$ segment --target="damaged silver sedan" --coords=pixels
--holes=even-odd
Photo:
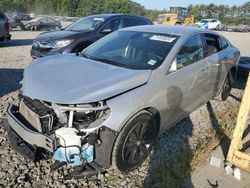
[[[235,77],[236,67],[240,57],[239,50],[232,45],[229,41],[222,36],[214,32],[195,28],[178,26],[140,26],[120,30],[105,37],[78,54],[58,55],[46,57],[33,61],[25,70],[18,104],[9,104],[7,109],[8,119],[3,122],[13,148],[24,156],[33,160],[38,160],[50,156],[55,160],[51,168],[56,169],[68,164],[76,169],[68,177],[78,178],[85,177],[112,166],[118,170],[126,173],[133,170],[142,164],[149,154],[158,135],[190,114],[194,110],[215,97],[225,100],[228,96]]]

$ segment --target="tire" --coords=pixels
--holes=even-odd
[[[220,26],[218,24],[216,27],[216,30],[220,30]]]
[[[37,31],[37,29],[38,31],[37,26],[34,25],[34,27],[33,25],[31,30],[33,31]]]
[[[218,100],[222,101],[226,101],[230,94],[232,88],[233,82],[234,84],[234,79],[232,74],[228,74],[224,82],[221,90],[219,94],[216,98]]]
[[[141,165],[145,160],[148,156],[153,146],[158,134],[158,127],[157,122],[152,113],[148,111],[144,110],[137,114],[129,121],[126,124],[120,132],[115,142],[112,154],[112,166],[117,170],[124,173],[127,173],[135,169]]]

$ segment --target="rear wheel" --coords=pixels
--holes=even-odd
[[[215,98],[221,101],[226,101],[230,94],[232,88],[233,82],[234,84],[234,79],[232,74],[228,74],[226,78],[222,87],[222,89],[218,96]]]
[[[158,126],[156,120],[150,112],[143,110],[132,118],[124,127],[119,134],[116,141],[113,149],[112,158],[112,165],[118,170],[126,173],[133,170],[142,164],[148,156],[158,135]]]

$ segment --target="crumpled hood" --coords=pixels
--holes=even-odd
[[[95,102],[109,98],[131,89],[132,89],[146,83],[150,76],[152,70],[133,70],[107,64],[69,54],[70,55],[58,55],[50,56],[38,59],[31,63],[24,71],[24,78],[22,82],[23,85],[22,90],[22,94],[31,98],[62,104],[77,104]]]

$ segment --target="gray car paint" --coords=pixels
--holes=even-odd
[[[98,62],[74,55],[54,55],[56,56],[47,57],[36,60],[25,69],[22,92],[25,96],[55,103],[66,104],[78,104],[94,102],[106,99],[139,86],[147,82],[151,72],[150,70],[140,70],[142,71],[128,69]]]
[[[168,71],[183,43],[191,36],[195,34],[208,33],[212,33],[220,36],[215,32],[191,27],[173,26],[140,26],[122,29],[130,31],[139,31],[157,33],[167,33],[181,36],[173,48],[160,67],[152,71],[142,71],[125,69],[118,67],[111,68],[112,66],[76,57],[66,56],[55,56],[42,59],[38,62],[35,62],[25,70],[23,93],[30,97],[36,98],[42,100],[46,99],[51,102],[71,103],[84,102],[108,98],[106,102],[111,110],[109,117],[100,126],[104,125],[116,131],[120,130],[130,118],[143,109],[152,108],[156,110],[160,113],[161,131],[165,130],[171,125],[180,120],[197,108],[214,97],[220,89],[230,68],[237,64],[239,60],[239,51],[235,47],[231,46],[213,55],[185,67],[175,72],[169,73]],[[114,69],[115,79],[118,79],[120,84],[114,84],[117,82],[111,80],[112,69]],[[83,71],[92,77],[85,77],[81,75],[79,70],[80,64]],[[86,88],[82,92],[78,93],[78,87]],[[67,81],[72,79],[77,80],[77,88],[73,81]],[[123,93],[114,97],[115,93]],[[83,79],[88,79],[87,81],[79,82]],[[84,84],[87,84],[92,87],[85,87]],[[134,88],[125,93],[128,88]],[[45,72],[44,76],[39,71]],[[123,82],[128,87],[124,87]],[[93,98],[85,96],[95,96]],[[53,74],[55,78],[51,78]],[[40,78],[42,76],[48,78]],[[98,87],[102,87],[99,91]]]

